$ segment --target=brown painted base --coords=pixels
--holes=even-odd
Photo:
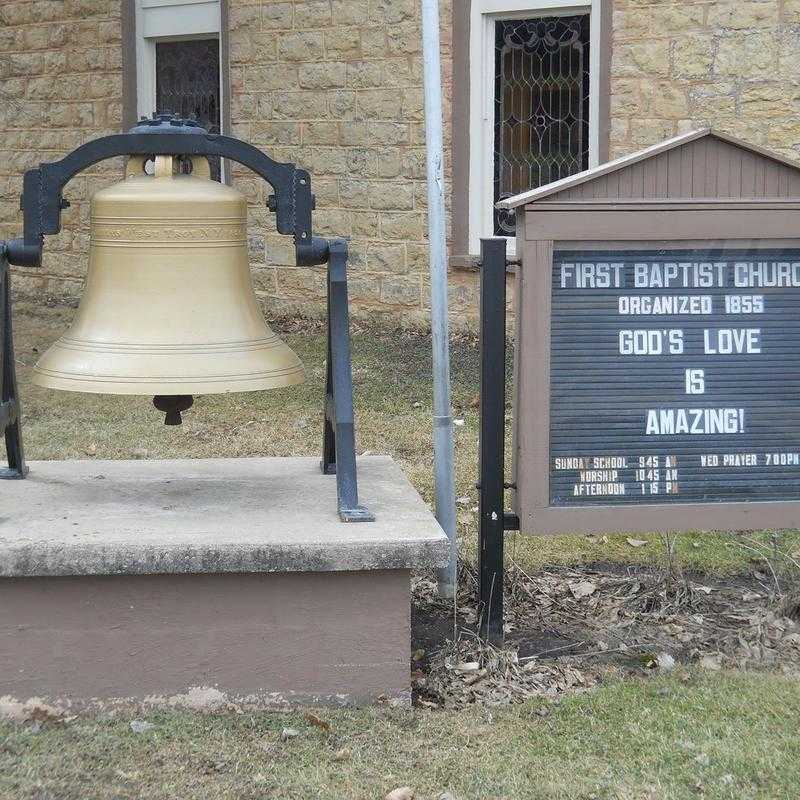
[[[214,686],[234,697],[257,696],[267,701],[370,702],[380,695],[407,698],[409,690],[409,570],[399,569],[349,572],[0,578],[0,696],[67,698],[144,698],[151,695],[170,696],[196,686]]]

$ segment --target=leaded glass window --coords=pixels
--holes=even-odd
[[[156,43],[156,108],[159,113],[173,112],[183,117],[195,119],[211,133],[220,133],[220,80],[219,43],[217,39],[162,42]],[[210,157],[212,178],[220,181],[220,161],[218,157]]]
[[[526,19],[500,20],[495,23],[495,89],[494,200],[499,200],[557,180],[588,168],[589,154],[589,14],[557,16]],[[515,231],[514,212],[494,210],[494,235],[514,236]]]

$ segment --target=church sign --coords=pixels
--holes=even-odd
[[[508,260],[506,239],[481,240],[481,351],[479,517],[479,587],[482,633],[494,642],[503,638],[503,539],[508,529],[527,534],[741,530],[800,528],[800,170],[794,162],[706,128],[687,133],[644,150],[500,202],[501,210],[516,217],[515,257]],[[516,327],[511,415],[506,402],[506,280],[509,263],[515,268],[512,283]],[[507,475],[504,462],[510,420],[513,465]]]
[[[518,267],[515,292],[517,336],[514,390],[513,515],[522,533],[713,530],[800,527],[800,170],[780,158],[711,131],[698,131],[507,201],[516,210]]]
[[[553,264],[551,313],[549,502],[557,507],[800,500],[800,269],[800,249],[681,250],[555,251]]]

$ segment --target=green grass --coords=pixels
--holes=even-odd
[[[377,708],[361,710],[320,710],[315,712],[332,726],[329,734],[309,724],[301,713],[250,713],[201,716],[186,712],[148,712],[139,715],[156,725],[150,733],[133,734],[128,714],[77,719],[65,726],[46,724],[38,734],[20,726],[0,723],[0,797],[4,800],[130,800],[298,798],[383,798],[388,791],[406,784],[416,789],[419,800],[435,800],[445,789],[461,800],[482,798],[587,800],[597,798],[678,800],[682,798],[792,800],[797,797],[797,765],[800,760],[800,683],[776,676],[721,673],[610,683],[590,693],[566,698],[542,717],[543,701],[533,700],[515,707],[488,710],[475,708],[462,712],[415,712]],[[283,743],[279,735],[283,727],[295,727],[302,735]]]
[[[165,427],[148,398],[89,395],[45,390],[30,384],[30,368],[44,350],[67,326],[73,310],[62,306],[44,307],[21,301],[14,312],[27,453],[30,459],[101,458],[159,458],[276,455],[315,455],[319,452],[321,403],[324,380],[325,335],[322,326],[307,323],[281,326],[281,333],[306,365],[309,380],[301,386],[267,392],[199,397],[181,427]],[[432,402],[430,341],[428,336],[354,325],[353,354],[358,450],[390,454],[398,460],[413,483],[430,504],[433,498],[431,415]],[[459,506],[459,530],[464,558],[471,559],[475,553],[477,493],[474,486],[477,477],[478,387],[479,352],[473,340],[460,338],[452,346],[452,394],[456,418],[465,422],[455,428],[456,496],[469,499]],[[544,565],[598,561],[653,562],[664,557],[658,536],[645,536],[648,546],[632,549],[624,535],[601,537],[567,536],[540,538],[509,536],[508,553],[528,570]],[[746,568],[748,556],[725,535],[689,535],[679,537],[677,550],[680,562],[686,567],[718,573],[734,573]],[[800,548],[800,534],[787,535],[789,549]]]

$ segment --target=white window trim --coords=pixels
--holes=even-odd
[[[156,42],[213,38],[220,40],[221,12],[219,0],[135,0],[137,84],[137,117],[150,117],[156,110]],[[220,111],[224,106],[222,72],[220,69]],[[220,64],[223,62],[220,48]]]
[[[601,0],[473,0],[470,13],[470,158],[469,181],[469,252],[476,255],[480,250],[480,237],[493,236],[493,204],[495,53],[494,24],[497,20],[589,12],[590,18],[589,168],[599,164],[599,130],[601,14]],[[510,254],[514,251],[515,241],[512,237],[509,241]]]

